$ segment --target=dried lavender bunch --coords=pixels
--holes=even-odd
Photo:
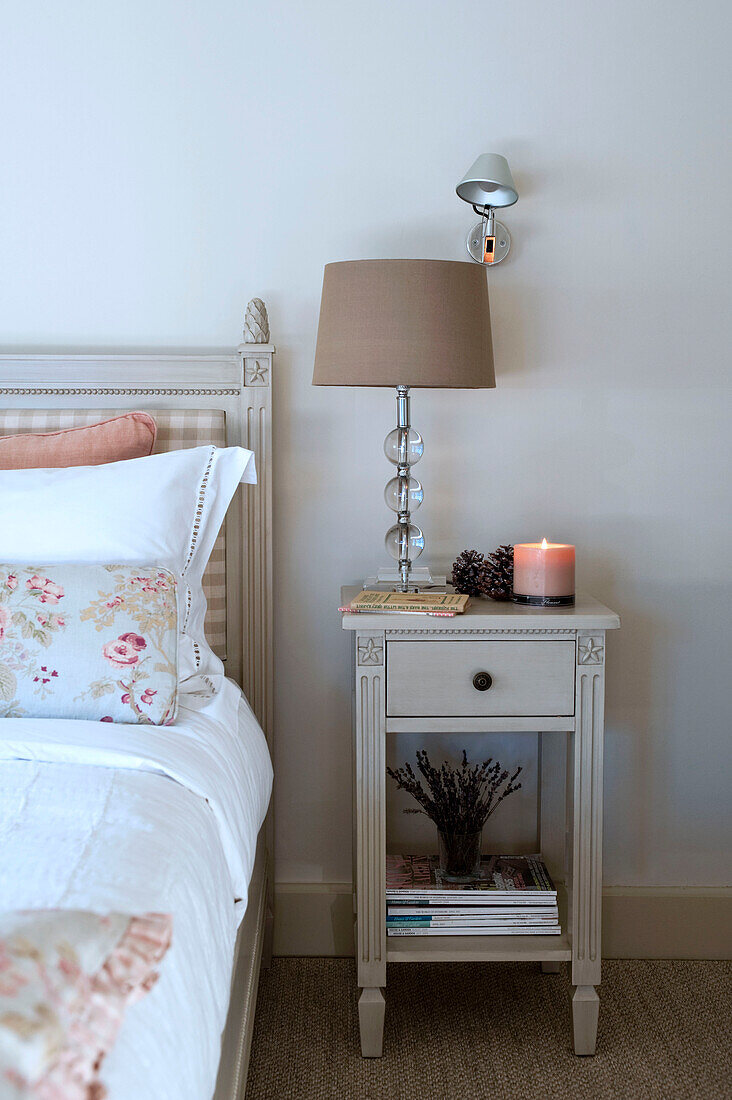
[[[402,768],[394,769],[387,767],[387,774],[396,782],[398,789],[407,791],[419,804],[422,809],[406,808],[404,813],[422,813],[429,817],[442,832],[465,834],[479,831],[504,799],[522,787],[516,781],[522,769],[519,765],[513,775],[492,759],[470,766],[465,749],[460,767],[451,767],[446,760],[438,769],[431,764],[426,751],[420,749],[416,754],[417,767],[426,783],[426,789],[408,762]]]

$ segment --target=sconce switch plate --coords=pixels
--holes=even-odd
[[[492,259],[486,258],[485,247],[486,238],[483,230],[484,222],[479,222],[473,226],[466,240],[467,249],[473,261],[486,265],[494,265],[504,259],[509,251],[511,243],[510,234],[504,225],[496,220],[494,224],[494,242],[492,252]]]

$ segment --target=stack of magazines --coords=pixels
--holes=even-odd
[[[556,889],[540,856],[483,856],[479,876],[467,882],[449,882],[441,871],[437,856],[409,856],[387,855],[386,877],[387,931],[388,936],[469,935],[560,935],[560,929]]]

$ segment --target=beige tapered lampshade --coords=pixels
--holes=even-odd
[[[341,386],[401,386],[437,388],[493,388],[495,384],[488,291],[484,267],[468,262],[433,260],[386,259],[338,262],[325,265],[313,384]]]

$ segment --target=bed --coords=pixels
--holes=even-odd
[[[144,727],[84,721],[4,719],[0,726],[0,894],[3,909],[73,908],[173,912],[174,939],[153,992],[129,1009],[102,1076],[111,1100],[209,1100],[234,1100],[244,1095],[260,965],[270,956],[273,918],[271,777],[272,727],[272,569],[271,384],[273,345],[244,344],[231,354],[179,355],[0,355],[0,436],[92,423],[115,411],[145,410],[155,416],[159,429],[156,450],[211,444],[247,447],[256,454],[258,484],[237,491],[205,576],[207,638],[225,665],[227,679],[214,698],[184,697],[174,726]]]

